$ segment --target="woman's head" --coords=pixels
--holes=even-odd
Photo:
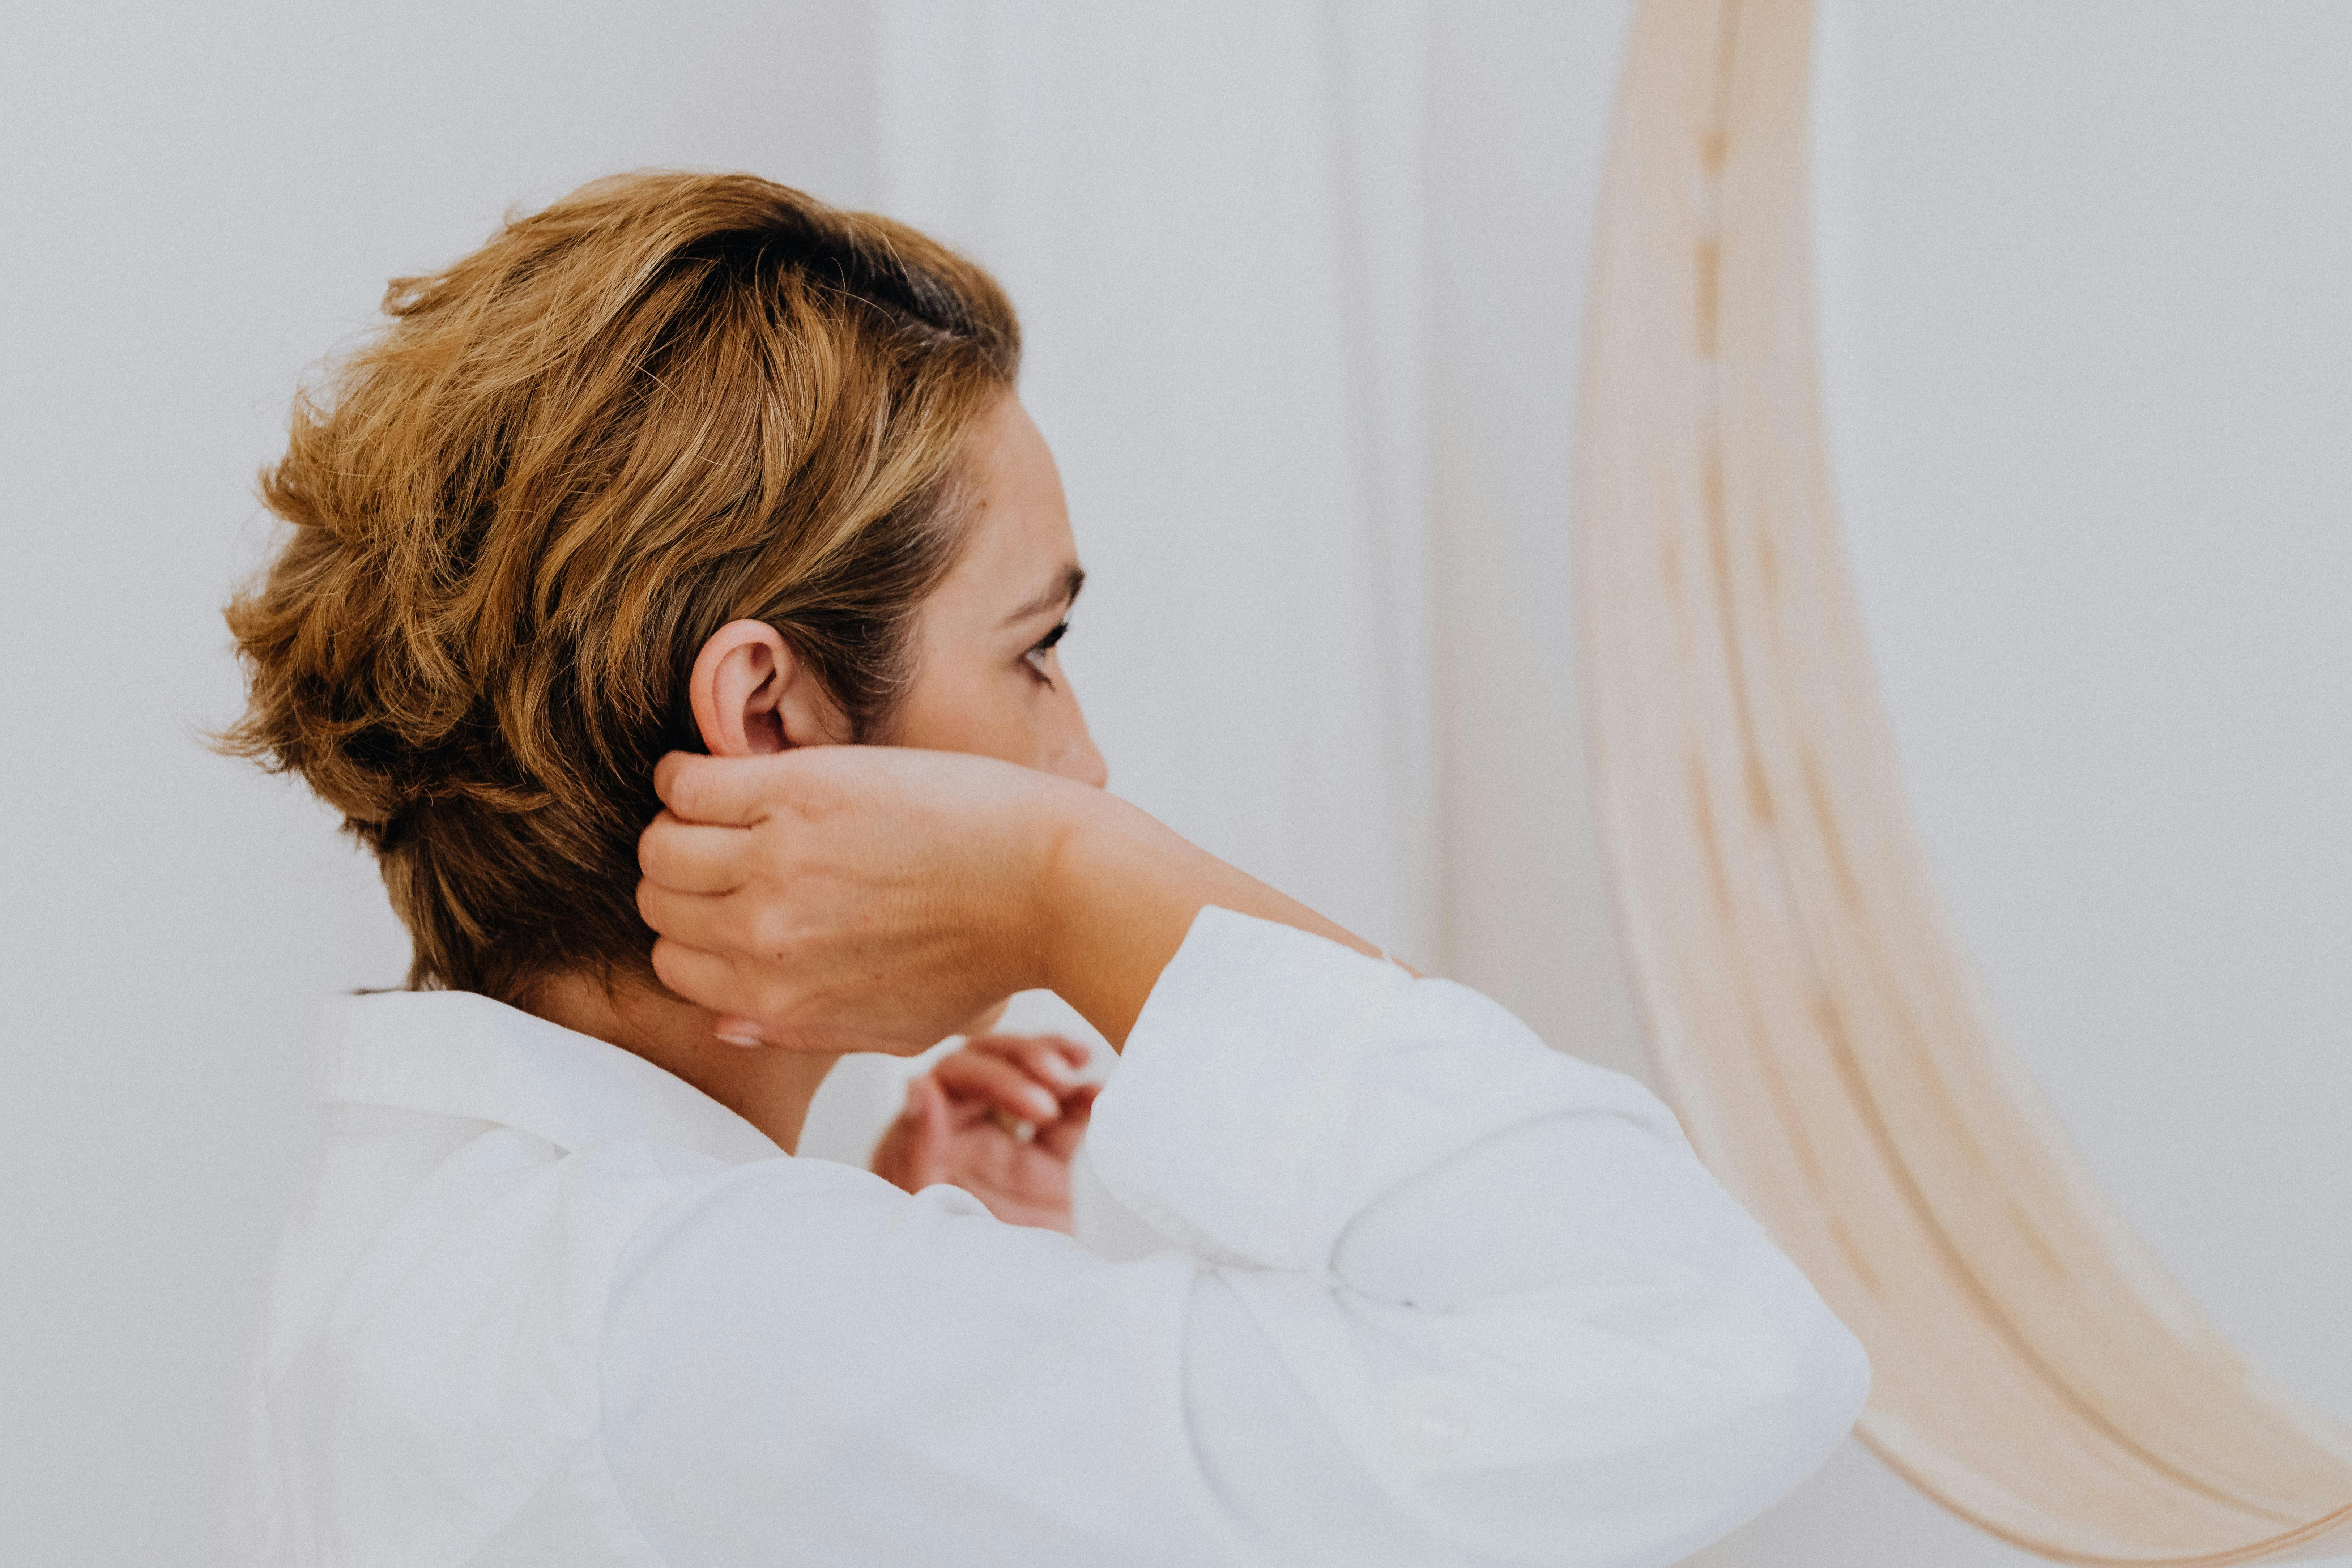
[[[411,981],[516,997],[544,975],[584,970],[642,977],[649,939],[634,909],[635,837],[656,811],[650,769],[665,750],[883,739],[950,747],[961,717],[976,749],[1082,772],[1092,751],[1058,674],[1034,668],[1023,714],[1009,680],[965,693],[983,706],[961,716],[950,692],[977,649],[979,600],[1004,597],[1002,577],[1075,570],[1052,464],[1011,395],[1020,345],[1013,310],[985,273],[912,230],[751,177],[653,173],[600,181],[504,229],[446,271],[393,284],[387,327],[297,405],[288,454],[263,476],[264,500],[293,528],[267,571],[227,611],[249,680],[249,709],[225,743],[302,776],[378,855],[392,900],[415,941]]]

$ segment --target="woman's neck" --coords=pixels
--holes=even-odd
[[[795,1152],[809,1105],[837,1055],[740,1047],[719,1042],[711,1033],[715,1016],[708,1010],[639,987],[608,986],[598,976],[569,972],[541,980],[518,1005],[539,1017],[622,1047],[677,1076],[744,1118],[787,1152]]]

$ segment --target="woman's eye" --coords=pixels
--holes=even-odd
[[[1053,650],[1067,631],[1069,623],[1066,620],[1055,626],[1048,632],[1023,656],[1025,662],[1043,679],[1042,659]]]

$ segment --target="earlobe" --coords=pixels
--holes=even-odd
[[[793,742],[786,732],[784,700],[797,672],[791,650],[774,628],[759,621],[740,620],[725,625],[702,646],[689,679],[689,698],[695,721],[705,747],[714,756],[745,756],[779,752]]]

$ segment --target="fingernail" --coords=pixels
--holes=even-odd
[[[1054,1097],[1042,1090],[1033,1090],[1024,1093],[1024,1100],[1036,1118],[1043,1120],[1053,1120],[1059,1112],[1059,1103]]]
[[[765,1033],[757,1023],[745,1019],[730,1017],[719,1020],[714,1026],[714,1036],[721,1042],[741,1047],[753,1048],[767,1045]]]

